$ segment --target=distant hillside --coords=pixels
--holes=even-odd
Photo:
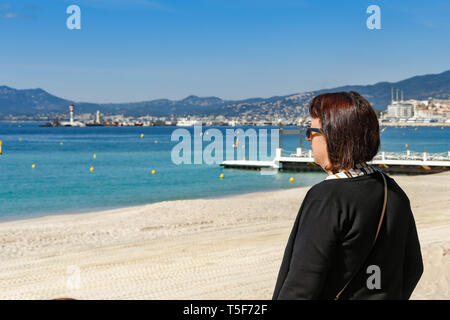
[[[146,115],[161,116],[205,115],[246,116],[264,115],[281,116],[293,116],[305,113],[308,102],[314,95],[324,92],[330,92],[354,90],[365,96],[373,105],[375,109],[385,110],[390,101],[391,89],[393,87],[404,91],[405,99],[425,99],[429,97],[445,99],[450,99],[450,70],[439,74],[417,76],[397,82],[382,82],[371,85],[351,85],[296,94],[266,98],[253,98],[234,101],[221,99],[217,97],[199,97],[192,95],[180,100],[162,99],[131,103],[117,103],[101,104],[72,101],[57,97],[41,89],[18,90],[5,86],[0,86],[0,118],[10,114],[15,115],[32,115],[56,113],[63,113],[71,102],[75,104],[77,113],[92,113],[98,110],[105,114],[122,114],[134,116]]]
[[[320,93],[328,91],[356,91],[363,95],[373,104],[375,108],[382,111],[385,110],[391,99],[391,88],[394,87],[395,89],[404,90],[404,99],[412,99],[425,100],[430,97],[442,99],[450,99],[450,70],[439,74],[417,76],[393,83],[389,82],[380,82],[376,84],[363,86],[357,85],[349,85],[336,88],[316,91]]]
[[[219,107],[228,103],[226,101],[216,97],[199,97],[192,95],[177,101],[166,99],[160,99],[156,100],[132,103],[108,104],[104,104],[101,106],[102,110],[108,110],[108,112],[117,113],[122,113],[132,115],[145,115],[149,114],[155,116],[182,115],[205,114],[215,113]]]
[[[4,86],[0,86],[0,113],[5,114],[32,114],[52,112],[60,112],[61,108],[67,107],[69,101],[52,95],[41,89],[35,89],[19,90]]]

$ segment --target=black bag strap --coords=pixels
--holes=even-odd
[[[384,175],[381,171],[379,171],[383,178],[384,182],[384,200],[383,207],[378,226],[374,241],[373,241],[371,249],[373,249],[374,246],[378,237],[379,232],[382,224],[385,213],[386,206],[387,200],[387,184],[386,179]],[[357,269],[355,273],[353,275],[347,282],[343,288],[338,292],[334,300],[338,300],[340,296],[350,283],[364,264],[368,257],[369,257],[371,250],[369,253],[366,258],[366,259],[363,260],[363,263],[361,267]]]

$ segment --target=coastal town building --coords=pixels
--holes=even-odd
[[[386,111],[381,113],[380,122],[418,123],[450,123],[450,100],[442,100],[430,98],[427,100],[417,100],[413,99],[405,100],[403,98],[403,91],[400,100],[398,100],[398,93],[395,101],[392,93],[391,104],[388,105]]]
[[[414,114],[414,105],[410,103],[408,103],[401,101],[395,101],[390,105],[388,106],[387,111],[387,118],[394,118],[404,120],[411,118]]]

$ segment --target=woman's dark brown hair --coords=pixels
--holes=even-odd
[[[347,92],[323,93],[313,98],[309,106],[309,112],[312,118],[319,118],[322,125],[322,129],[327,142],[327,146],[331,168],[326,168],[334,173],[341,170],[353,168],[358,164],[372,160],[377,153],[380,145],[379,123],[375,112],[369,102],[357,92],[351,91]]]

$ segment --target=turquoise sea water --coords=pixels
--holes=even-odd
[[[326,173],[281,173],[274,175],[262,175],[255,171],[250,171],[223,169],[217,164],[175,165],[171,159],[171,149],[178,143],[171,141],[170,137],[175,127],[128,127],[42,128],[36,123],[0,123],[0,139],[3,143],[3,154],[0,158],[0,219],[23,218],[39,215],[69,213],[143,204],[167,200],[214,197],[251,192],[312,185],[324,179]],[[404,151],[406,142],[412,151],[423,152],[425,146],[427,152],[439,153],[448,151],[450,146],[450,127],[420,127],[397,128],[389,127],[381,134],[382,145],[380,150],[391,151]],[[285,136],[283,140],[283,148],[294,152],[298,138],[294,136]],[[294,184],[289,182],[290,176],[295,178]],[[221,172],[226,176],[223,180],[219,178]],[[309,143],[305,140],[305,148],[309,148]],[[95,172],[90,172],[90,166],[95,168]],[[224,133],[226,128],[217,128]],[[204,148],[210,142],[203,142]],[[153,176],[151,170],[157,171]],[[192,132],[193,128],[186,128]],[[204,131],[210,128],[204,127]],[[93,159],[95,153],[97,158]]]

